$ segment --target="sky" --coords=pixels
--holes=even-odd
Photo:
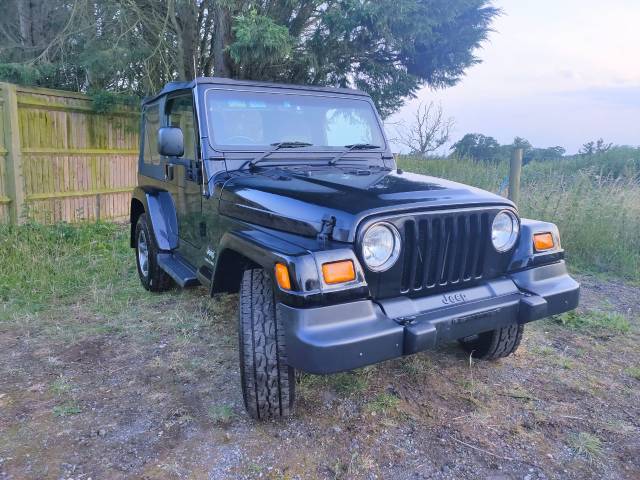
[[[395,121],[408,121],[420,101],[441,103],[446,116],[455,120],[452,141],[456,141],[466,133],[480,133],[494,137],[501,143],[510,143],[515,136],[525,137],[536,147],[562,146],[573,154],[587,141],[602,138],[615,144],[640,145],[640,0],[495,0],[493,4],[503,10],[503,15],[494,22],[494,31],[477,54],[483,62],[471,68],[459,84],[448,89],[434,92],[428,88],[423,89],[398,112],[388,119],[387,132],[393,138]]]

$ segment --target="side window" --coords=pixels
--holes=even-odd
[[[144,163],[154,165],[160,165],[160,158],[157,147],[158,131],[160,124],[159,106],[157,105],[151,105],[146,107],[144,113]]]
[[[184,158],[188,160],[196,160],[196,132],[194,124],[194,113],[192,95],[182,95],[184,96],[174,97],[167,102],[167,107],[166,112],[168,116],[168,125],[174,127],[178,127],[182,130],[184,138]]]

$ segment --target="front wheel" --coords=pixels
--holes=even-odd
[[[518,324],[514,324],[509,326],[461,339],[460,342],[464,349],[470,353],[475,358],[487,360],[495,360],[499,358],[507,357],[516,351],[520,344],[525,326]]]
[[[160,292],[168,290],[172,284],[172,279],[159,266],[157,260],[158,251],[151,233],[146,214],[141,214],[137,220],[135,232],[136,258],[137,269],[141,283],[146,290],[154,292]]]
[[[293,409],[295,390],[294,369],[287,365],[287,359],[284,330],[282,324],[277,315],[272,280],[263,269],[251,269],[244,271],[240,291],[239,326],[239,344],[242,391],[246,410],[250,416],[256,419],[278,418],[290,415]]]

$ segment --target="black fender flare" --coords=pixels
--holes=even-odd
[[[178,226],[176,209],[175,204],[169,191],[146,187],[136,187],[133,193],[131,207],[131,247],[135,246],[134,234],[137,217],[134,205],[141,204],[149,219],[157,245],[160,250],[169,251],[176,249],[178,246]]]
[[[275,280],[274,267],[276,263],[284,263],[288,268],[293,290],[276,289],[276,298],[287,305],[308,306],[314,303],[321,304],[323,300],[336,302],[347,301],[357,298],[364,298],[370,294],[367,283],[352,246],[343,244],[324,250],[310,250],[297,243],[293,235],[239,223],[235,228],[228,230],[220,240],[215,263],[211,293],[235,291],[224,287],[230,284],[239,286],[239,272],[248,265],[255,265],[264,269]],[[344,285],[327,285],[321,277],[321,264],[351,258],[356,268],[356,280]]]
[[[212,294],[217,292],[222,279],[232,276],[232,271],[236,271],[238,266],[229,261],[230,256],[235,259],[242,258],[245,262],[264,268],[272,277],[275,264],[280,262],[289,266],[294,284],[300,286],[303,278],[312,280],[311,284],[305,282],[307,287],[317,287],[318,272],[313,257],[308,250],[269,232],[244,225],[243,228],[233,229],[225,232],[219,242],[213,271]]]

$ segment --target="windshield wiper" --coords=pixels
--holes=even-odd
[[[381,148],[380,146],[366,143],[356,143],[358,144],[346,145],[345,147],[346,149],[341,152],[337,155],[331,160],[329,161],[329,165],[335,165],[339,161],[348,153],[354,150],[368,150]]]
[[[267,158],[271,154],[281,149],[292,148],[298,148],[312,146],[312,144],[307,142],[291,141],[284,141],[271,144],[272,148],[266,151],[255,158],[248,163],[249,168],[252,169],[260,162]]]

